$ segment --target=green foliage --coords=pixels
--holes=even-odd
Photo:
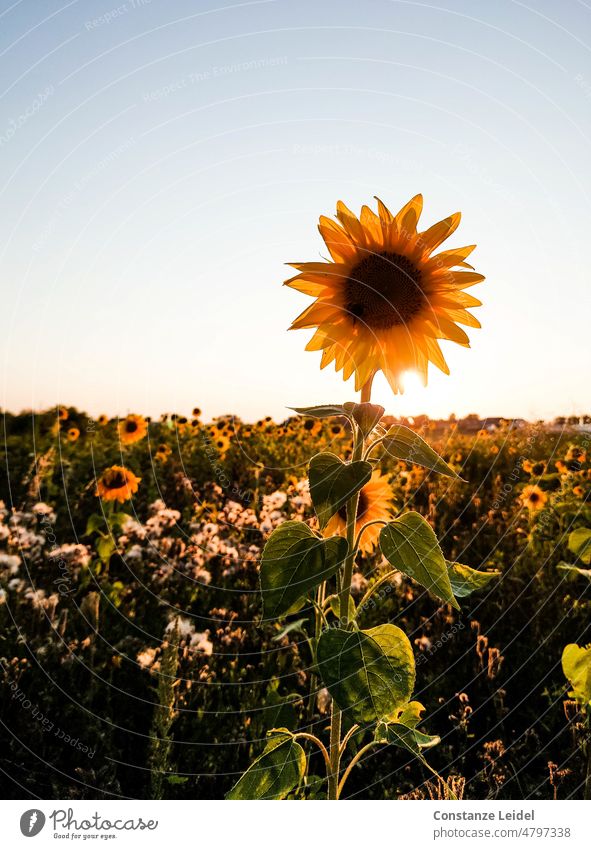
[[[568,541],[568,548],[586,565],[591,564],[591,530],[587,528],[578,528],[570,533]]]
[[[309,476],[311,496],[321,529],[325,527],[333,516],[340,510],[345,507],[346,503],[370,480],[372,473],[372,467],[368,462],[360,461],[345,463],[337,456],[328,452],[315,455],[310,461]]]
[[[306,407],[301,407],[297,408],[293,407],[291,409],[301,415],[322,419],[337,416],[345,416],[350,418],[350,414],[346,409],[346,405],[334,404],[324,404],[326,405],[321,405]]]
[[[569,644],[564,648],[562,656],[562,666],[564,674],[572,687],[575,699],[583,706],[588,708],[591,707],[591,646],[581,647],[576,644]]]
[[[317,651],[317,662],[322,680],[341,710],[345,711],[353,721],[364,724],[389,717],[409,701],[414,686],[415,674],[414,656],[408,638],[400,628],[389,623],[364,631],[348,631],[341,629],[327,629],[320,636]]]
[[[400,425],[391,426],[380,442],[388,454],[400,460],[407,461],[434,471],[440,474],[454,478],[459,478],[456,472],[416,433],[406,426]]]
[[[275,800],[284,799],[303,779],[306,767],[306,757],[304,751],[291,734],[282,732],[278,729],[279,734],[274,732],[261,755],[259,755],[226,796],[230,800],[247,800],[260,799]]]
[[[420,514],[412,511],[385,525],[380,534],[380,547],[387,560],[402,572],[415,580],[440,599],[459,610],[459,605],[454,595],[446,562],[432,528]]]
[[[453,593],[456,598],[461,598],[469,596],[473,593],[486,588],[491,581],[497,578],[501,575],[501,571],[489,571],[485,572],[474,569],[466,565],[456,562],[447,562],[448,569],[451,587]]]
[[[346,403],[344,406],[350,413],[357,424],[361,433],[362,438],[367,438],[380,421],[385,411],[383,406],[372,404],[368,402],[358,403]]]
[[[347,554],[347,541],[339,536],[320,540],[304,522],[290,521],[282,524],[269,537],[262,554],[260,577],[265,618],[275,618],[286,614],[304,600],[309,592],[334,575]]]

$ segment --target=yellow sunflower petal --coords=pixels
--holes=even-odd
[[[407,236],[416,234],[417,224],[421,214],[423,206],[423,195],[417,194],[396,214],[395,219],[398,233]]]
[[[457,212],[432,226],[418,235],[418,243],[425,253],[429,254],[451,235],[457,228],[461,219],[461,213]]]
[[[354,244],[345,231],[330,219],[325,216],[320,216],[320,221],[318,228],[333,259],[337,262],[345,262],[353,260],[356,254],[356,249]]]

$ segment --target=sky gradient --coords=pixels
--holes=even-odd
[[[315,260],[325,251],[316,227],[319,214],[333,215],[338,198],[356,211],[377,194],[394,212],[418,191],[424,193],[424,227],[459,209],[464,219],[447,246],[478,243],[471,262],[488,278],[473,291],[485,304],[476,311],[483,329],[470,331],[471,350],[442,342],[452,375],[431,368],[427,390],[410,381],[407,396],[394,398],[380,376],[373,396],[393,414],[484,414],[536,418],[591,412],[588,243],[591,110],[591,7],[579,0],[482,3],[458,1],[435,4],[380,0],[363,4],[277,0],[231,4],[150,0],[21,3],[0,3],[0,168],[2,316],[2,405],[11,410],[71,403],[94,414],[189,412],[197,404],[208,418],[228,411],[249,419],[285,416],[287,406],[354,399],[354,389],[330,368],[319,371],[320,354],[303,351],[311,332],[286,330],[310,299],[280,285],[289,274],[285,262]]]

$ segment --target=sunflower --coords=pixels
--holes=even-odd
[[[129,470],[124,467],[115,465],[105,470],[97,481],[97,486],[95,494],[106,501],[116,500],[122,503],[130,498],[138,490],[138,486],[141,479],[137,477]]]
[[[158,447],[155,453],[155,458],[157,461],[164,462],[166,461],[172,452],[172,450],[167,444],[161,443]]]
[[[585,451],[576,445],[570,445],[565,457],[566,462],[575,462],[584,463],[586,460],[586,455]]]
[[[68,411],[65,407],[59,406],[57,409],[57,414],[58,418],[60,421],[64,421],[68,419],[69,415]]]
[[[68,441],[72,442],[76,442],[80,435],[80,430],[76,427],[70,427],[67,432],[67,437]]]
[[[332,423],[329,427],[329,434],[332,439],[337,439],[343,437],[346,433],[345,428],[339,423]]]
[[[299,273],[284,283],[316,299],[293,323],[291,329],[317,328],[306,350],[322,350],[321,369],[333,361],[346,381],[354,373],[356,391],[366,385],[377,371],[383,371],[394,393],[403,393],[402,375],[408,370],[417,370],[426,386],[429,361],[445,373],[450,373],[437,340],[447,339],[469,348],[469,337],[457,324],[478,328],[481,324],[465,308],[479,306],[481,302],[463,290],[483,280],[465,261],[476,245],[447,250],[431,256],[432,252],[457,229],[461,217],[459,212],[421,232],[416,231],[423,204],[422,195],[416,195],[394,217],[378,198],[378,215],[364,205],[359,220],[340,200],[337,204],[337,223],[324,216],[320,217],[319,229],[333,260],[324,262],[290,263]]]
[[[355,530],[356,536],[366,523],[379,519],[385,522],[389,521],[391,517],[391,510],[392,492],[387,479],[378,472],[374,472],[371,479],[362,489],[359,494]],[[336,534],[345,535],[346,531],[346,506],[343,506],[329,521],[323,532],[325,538]],[[361,553],[370,553],[375,547],[382,527],[377,524],[366,529],[361,540],[360,549]]]
[[[108,424],[109,420],[108,416],[106,414],[102,414],[98,416],[97,422],[100,427],[104,427]]]
[[[197,418],[199,418],[201,415],[201,410],[199,407],[195,407],[194,409],[193,407],[192,415]]]
[[[215,445],[218,450],[222,455],[226,453],[230,445],[230,441],[228,437],[224,434],[218,433],[213,440]]]
[[[146,435],[147,429],[147,423],[143,417],[135,414],[130,414],[123,420],[119,422],[118,427],[119,436],[122,444],[132,444],[140,440]]]
[[[521,494],[520,498],[522,505],[526,507],[530,512],[534,512],[543,508],[547,500],[547,496],[543,490],[537,485],[529,485],[524,488]]]

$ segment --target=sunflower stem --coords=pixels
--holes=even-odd
[[[361,390],[361,403],[369,403],[371,398],[372,385],[375,373],[374,371],[369,378],[363,386]]]
[[[355,535],[359,493],[357,492],[347,503],[346,535],[348,546],[348,552],[345,560],[342,579],[339,590],[339,612],[340,626],[346,628],[349,623],[349,600],[353,567],[358,547]],[[339,783],[340,759],[342,754],[341,739],[342,714],[333,700],[331,710],[331,718],[328,779],[328,800],[338,800],[340,789]],[[363,437],[358,427],[354,424],[354,442],[352,460],[357,462],[363,456],[364,443]],[[361,402],[370,402],[373,374],[361,390]]]

